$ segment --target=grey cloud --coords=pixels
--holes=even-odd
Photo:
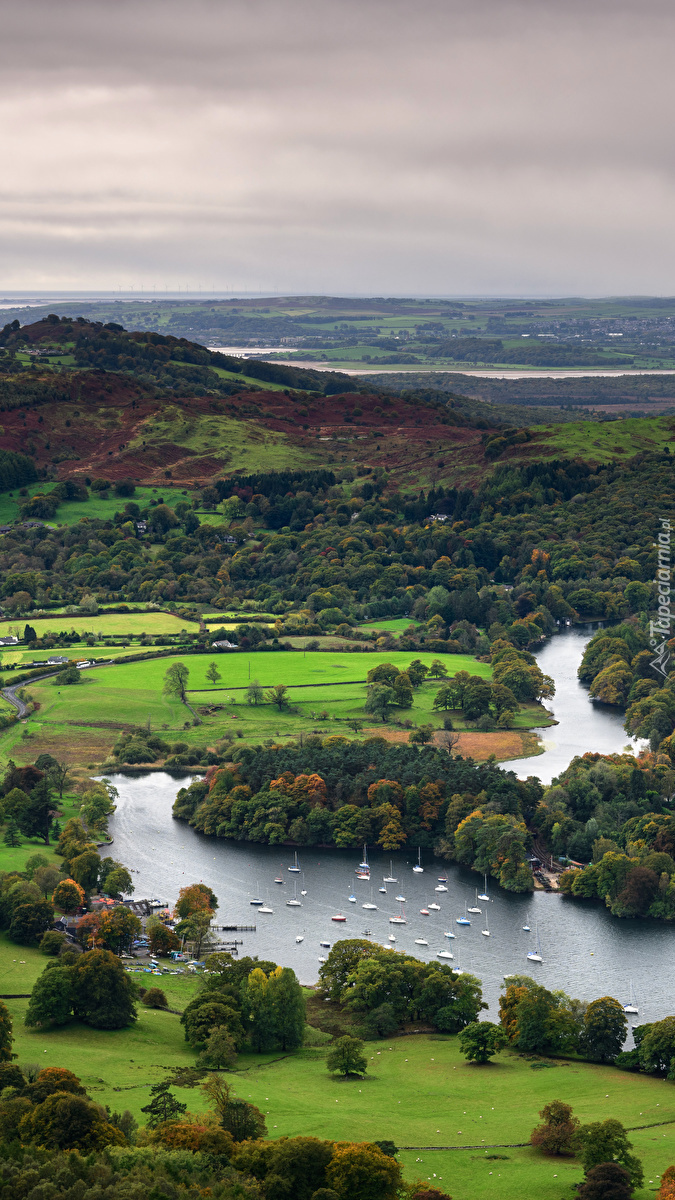
[[[675,181],[669,129],[673,98],[671,55],[675,18],[671,3],[654,0],[419,0],[189,0],[64,0],[29,0],[4,9],[0,55],[0,285],[5,288],[73,286],[100,287],[169,281],[300,290],[402,292],[672,292],[675,254],[672,227]]]

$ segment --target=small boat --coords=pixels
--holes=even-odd
[[[447,893],[448,889],[447,886],[443,885],[444,884],[440,884],[435,887],[435,892],[442,893]]]
[[[384,883],[394,883],[398,881],[393,875],[393,862],[394,861],[390,860],[390,870],[389,875],[384,877]]]
[[[429,910],[430,909],[424,908],[420,910],[420,914],[423,915],[430,915]]]
[[[482,911],[478,904],[478,894],[476,888],[475,897],[476,895],[475,905],[469,907],[467,911],[474,914],[481,914]]]
[[[380,893],[387,894],[387,889],[385,884],[383,882],[383,885],[378,889]]]
[[[391,942],[396,942],[396,938],[395,935],[391,934],[388,936],[388,940]]]
[[[319,945],[323,948],[330,948],[331,943],[327,941],[321,941]]]
[[[360,870],[362,869],[357,869],[356,872],[357,878],[361,880],[370,881],[370,873]]]
[[[487,892],[487,875],[484,875],[484,892],[478,895],[478,899],[482,901],[489,901],[490,898]]]
[[[543,962],[543,958],[541,954],[541,949],[539,940],[538,929],[536,926],[536,932],[535,937],[536,943],[535,950],[528,952],[527,957],[526,955],[528,961],[537,962]]]
[[[418,847],[418,862],[413,868],[413,873],[423,873],[424,868],[421,865],[421,849],[422,848]]]
[[[406,898],[400,894],[396,896],[396,901],[400,903],[404,903],[406,902]]]
[[[279,884],[282,885],[284,884],[284,880],[282,876],[276,876],[274,880],[275,884]]]
[[[368,937],[372,936],[372,932],[370,929],[366,929],[362,931],[362,936]]]
[[[362,904],[362,908],[366,910],[371,910],[376,911],[378,906],[373,903],[372,892],[372,887],[371,885],[370,896],[370,901]]]
[[[464,926],[470,926],[471,922],[466,915],[467,909],[465,903],[465,916],[456,919],[456,924]]]
[[[304,873],[303,871],[302,884],[301,895],[304,896],[307,894],[307,890],[305,886],[305,878]]]
[[[364,844],[364,848],[363,859],[359,866],[356,870],[363,870],[369,872],[370,868],[368,861],[367,854],[367,846],[368,845]]]
[[[523,928],[523,931],[530,932],[530,928],[529,924],[525,924],[522,928]]]
[[[295,939],[296,943],[300,943],[304,940],[304,936],[302,935],[297,935]]]
[[[331,920],[335,922],[346,922],[346,917],[340,913],[331,917]]]
[[[485,917],[485,928],[481,930],[482,936],[490,937],[488,918],[487,912],[486,910]]]
[[[448,877],[444,875],[445,876],[441,876],[437,877],[439,882],[444,883],[444,884],[448,882]]]
[[[402,905],[399,916],[393,916],[389,918],[389,923],[393,924],[402,925],[407,923],[404,912]]]
[[[635,1015],[639,1014],[639,1008],[634,993],[632,979],[629,982],[629,1003],[623,1006],[625,1013],[629,1015]]]
[[[416,940],[415,938],[415,944],[424,946],[428,946],[428,941],[425,939],[421,938],[417,938]]]
[[[251,899],[249,903],[254,906],[260,906],[264,904],[263,900],[259,898],[259,894],[255,898]],[[259,893],[259,885],[258,881],[256,881],[256,892]]]
[[[442,959],[453,960],[454,956],[450,951],[442,951],[438,952],[437,957]]]
[[[326,963],[326,958],[324,957],[319,956],[318,961],[319,963],[324,964]]]
[[[261,906],[265,903],[262,899],[258,898],[254,898],[249,901],[250,905],[257,906]]]
[[[302,906],[301,902],[297,897],[297,881],[295,881],[294,890],[294,895],[286,901],[286,906],[298,907]]]
[[[444,934],[445,937],[449,939],[455,939],[456,935],[451,931],[446,931]]]
[[[433,902],[428,905],[429,910],[432,911],[441,911],[440,905],[434,902]]]
[[[356,897],[353,893],[349,895],[348,899],[350,903],[357,903],[357,899]]]
[[[267,904],[262,905],[264,906],[258,908],[258,913],[273,914],[273,909]]]
[[[297,873],[301,870],[298,863],[298,858],[297,851],[294,851],[294,861],[293,865],[292,865],[287,868],[289,872]]]

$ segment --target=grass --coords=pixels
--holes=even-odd
[[[40,838],[27,838],[20,833],[21,844],[16,847],[10,847],[0,840],[0,872],[23,871],[27,860],[32,856],[39,853],[48,859],[49,865],[60,867],[63,860],[55,854],[54,845],[46,846]],[[66,793],[62,801],[58,801],[59,820],[63,826],[67,820],[79,814],[81,801],[78,797]],[[3,957],[2,937],[0,934],[0,977],[4,990],[12,990],[4,986],[5,982],[6,963]]]
[[[186,494],[176,487],[167,486],[163,487],[151,487],[137,486],[131,498],[121,497],[111,494],[105,499],[101,498],[99,493],[90,492],[89,498],[85,501],[63,501],[59,506],[54,517],[46,523],[52,525],[72,525],[84,518],[106,520],[112,518],[116,512],[123,510],[125,504],[130,501],[136,503],[142,508],[161,498],[166,505],[172,508],[181,501],[185,501]],[[18,491],[0,494],[0,524],[6,524],[19,519],[19,504],[24,503],[27,497],[20,497]],[[29,496],[51,493],[57,482],[35,483],[28,488]]]
[[[392,1139],[398,1146],[467,1146],[453,1151],[405,1150],[399,1154],[407,1179],[428,1179],[459,1200],[520,1200],[523,1196],[562,1200],[583,1174],[576,1160],[547,1158],[526,1147],[493,1148],[494,1144],[526,1142],[544,1104],[558,1098],[570,1103],[582,1122],[616,1117],[628,1127],[675,1120],[675,1092],[670,1082],[624,1073],[612,1068],[561,1059],[548,1070],[532,1070],[530,1062],[508,1051],[484,1068],[465,1063],[455,1038],[418,1035],[367,1043],[368,1073],[364,1080],[341,1081],[326,1072],[324,1048],[305,1048],[291,1055],[240,1055],[235,1073],[228,1076],[239,1096],[254,1103],[265,1113],[270,1137],[308,1135],[339,1140]],[[27,1000],[10,1000],[18,1060],[53,1066],[66,1065],[78,1075],[97,1102],[130,1111],[143,1122],[141,1107],[149,1101],[149,1087],[177,1066],[194,1065],[195,1056],[185,1042],[178,1015],[139,1008],[139,1021],[130,1029],[112,1032],[92,1030],[77,1023],[50,1031],[28,1030],[22,1025]],[[636,1200],[646,1200],[675,1156],[675,1125],[655,1126],[629,1134],[645,1168],[646,1188],[636,1193]],[[28,991],[48,960],[34,950],[15,946],[0,936],[0,965],[7,990]],[[171,1007],[182,1008],[199,985],[193,978],[168,976],[156,981],[167,994]],[[191,1110],[204,1108],[198,1091],[175,1091]]]
[[[417,627],[420,623],[410,618],[402,617],[377,620],[359,626],[359,629],[364,632],[379,631],[383,633],[389,632],[394,633],[401,633],[412,625]]]
[[[12,623],[22,632],[25,622],[30,623],[39,637],[44,637],[51,633],[58,635],[75,630],[80,633],[103,634],[119,637],[139,635],[145,633],[152,635],[175,634],[189,630],[195,633],[199,622],[162,612],[132,612],[128,614],[100,613],[90,616],[75,614],[71,616],[49,616],[43,619],[31,619],[30,615],[20,621]],[[52,653],[61,653],[59,649]]]
[[[654,418],[632,418],[604,423],[592,423],[584,421],[566,423],[563,430],[561,426],[532,427],[533,433],[539,434],[538,442],[541,448],[555,453],[564,452],[567,457],[579,457],[601,463],[630,458],[640,452],[662,452],[668,449],[675,454],[675,423],[672,416]]]

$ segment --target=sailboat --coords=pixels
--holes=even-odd
[[[474,906],[470,906],[467,911],[471,913],[478,914],[482,913],[482,911],[478,904],[478,894],[476,888],[475,892],[476,900]]]
[[[402,905],[399,916],[393,916],[389,918],[389,922],[392,924],[402,925],[407,923],[404,912]]]
[[[426,939],[422,938],[416,938],[415,940],[415,944],[423,946],[428,946],[428,942]]]
[[[456,919],[456,924],[464,926],[470,926],[471,922],[466,915],[467,909],[466,902],[465,904],[465,916]]]
[[[383,882],[383,885],[379,888],[379,892],[385,894],[387,894],[386,882]]]
[[[535,936],[536,942],[535,951],[530,951],[527,955],[527,960],[534,962],[543,962],[543,958],[541,954],[541,950],[538,932],[537,926]]]
[[[352,903],[356,903],[357,901],[357,897],[352,893],[351,893],[348,898],[349,902]]]
[[[420,910],[420,914],[423,915],[430,915],[429,913],[429,909],[425,907],[424,908]]]
[[[483,936],[489,937],[490,935],[489,927],[487,909],[485,915],[485,928],[481,931]]]
[[[339,923],[343,923],[346,921],[346,917],[340,913],[339,913],[331,917],[331,920]]]
[[[367,845],[364,843],[363,854],[363,860],[356,869],[356,874],[360,877],[365,877],[369,878],[370,874],[370,868],[367,856]]]
[[[396,938],[394,934],[390,934],[388,937],[388,941],[396,943]]]
[[[296,939],[296,943],[300,943],[305,940],[304,939],[304,935],[297,935],[295,941]]]
[[[629,1003],[623,1006],[625,1013],[631,1015],[639,1015],[639,1008],[634,993],[632,979],[629,982],[629,992],[630,996]]]
[[[458,950],[458,966],[452,968],[453,972],[458,975],[465,973],[461,965],[461,946]]]
[[[377,904],[373,903],[372,892],[372,887],[371,885],[370,894],[370,901],[362,904],[362,908],[368,910],[377,910]]]
[[[300,872],[300,868],[298,863],[298,859],[297,850],[294,853],[294,864],[287,868],[289,872],[298,873]]]
[[[394,883],[398,881],[393,875],[393,862],[394,861],[390,860],[390,870],[389,875],[384,877],[384,883]]]
[[[276,884],[280,884],[283,885],[284,881],[283,876],[280,874],[279,876],[275,877],[274,881]],[[281,870],[283,870],[283,863],[281,866]]]
[[[439,884],[434,888],[435,892],[440,893],[447,893],[448,889],[444,884]]]
[[[445,876],[439,876],[438,879],[439,882],[444,884],[448,882],[448,879],[447,875],[443,875]]]
[[[304,871],[303,873],[303,877],[302,881],[303,885],[301,891],[301,895],[304,896],[307,894],[307,890],[305,886],[305,880]]]
[[[456,935],[451,931],[445,931],[444,936],[449,939],[455,939]]]
[[[448,960],[453,960],[454,956],[451,952],[446,950],[441,950],[443,951],[438,952],[437,957]]]
[[[422,848],[418,847],[418,862],[413,868],[413,873],[423,873],[424,868],[421,865],[421,849]]]
[[[406,903],[406,898],[402,895],[400,894],[396,896],[396,898],[397,902],[402,903]]]
[[[441,911],[440,905],[435,902],[433,902],[428,905],[429,910],[432,911]]]
[[[264,902],[259,897],[255,897],[249,901],[250,905],[257,906],[262,906]],[[257,881],[256,884],[256,891],[259,892],[259,886]]]
[[[477,899],[483,901],[489,901],[490,898],[487,892],[487,875],[484,875],[484,893],[478,894]]]
[[[267,901],[264,905],[258,908],[258,913],[269,914],[273,914],[273,910]]]
[[[523,931],[530,932],[529,917],[529,913],[526,918],[526,922],[523,926]]]
[[[295,881],[294,891],[294,895],[286,901],[286,906],[297,907],[302,907],[301,901],[297,897],[297,881]]]

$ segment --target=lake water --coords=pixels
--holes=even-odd
[[[312,984],[318,978],[319,958],[329,952],[319,944],[362,935],[369,929],[373,939],[431,962],[444,950],[454,954],[453,964],[474,972],[482,981],[491,1020],[496,1018],[499,993],[506,973],[531,973],[546,986],[589,1000],[608,993],[627,1003],[632,979],[641,1011],[634,1023],[658,1019],[675,1011],[675,964],[670,957],[674,933],[670,926],[654,921],[614,920],[604,908],[541,892],[525,896],[508,894],[489,881],[490,903],[481,903],[482,915],[470,915],[470,927],[455,924],[484,882],[468,869],[425,856],[423,874],[413,874],[416,847],[393,857],[393,873],[398,883],[387,885],[387,894],[378,892],[391,862],[386,854],[370,855],[373,911],[361,906],[371,902],[371,885],[356,879],[355,870],[361,856],[355,851],[305,849],[300,854],[301,876],[288,872],[293,857],[287,848],[228,842],[204,836],[170,815],[177,789],[187,783],[161,771],[137,776],[118,774],[110,778],[119,791],[118,809],[110,822],[114,856],[134,870],[136,895],[174,903],[181,887],[200,880],[212,887],[219,900],[218,918],[225,924],[255,924],[256,931],[222,935],[243,941],[240,951],[293,967],[301,981]],[[504,766],[549,780],[576,754],[587,750],[620,751],[627,741],[620,715],[594,706],[575,677],[584,645],[592,634],[591,630],[570,630],[550,640],[537,656],[543,670],[555,677],[558,691],[551,705],[561,724],[545,732],[550,744],[544,755]],[[399,914],[398,894],[405,895],[406,926],[391,926],[388,917]],[[538,932],[544,963],[526,961]],[[265,916],[249,903],[257,895],[270,903],[274,913]],[[301,908],[287,907],[296,879]],[[436,893],[440,875],[447,875],[447,893]],[[420,913],[432,901],[440,904],[440,912]],[[342,925],[330,919],[340,912],[348,919]],[[483,936],[486,912],[490,936]],[[425,938],[428,946],[416,945],[416,938]],[[280,874],[284,885],[274,884]]]

